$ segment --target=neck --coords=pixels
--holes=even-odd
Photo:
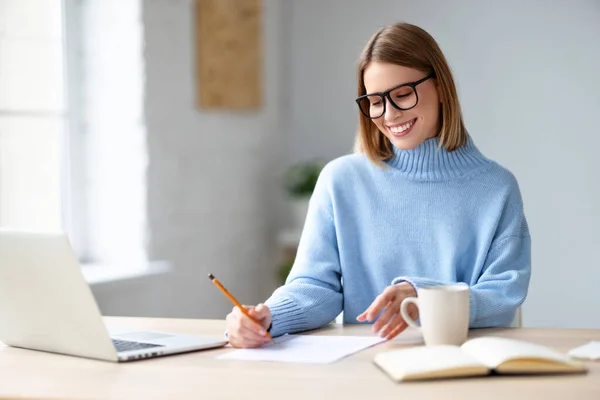
[[[386,161],[388,165],[413,180],[434,181],[447,180],[466,175],[480,167],[491,162],[481,154],[469,136],[465,145],[453,151],[449,152],[443,147],[439,147],[439,137],[435,137],[427,139],[414,149],[408,150],[401,150],[393,146],[394,154],[391,158]]]

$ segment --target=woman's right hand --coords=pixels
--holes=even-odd
[[[270,310],[265,304],[260,304],[256,306],[244,306],[248,313],[260,323],[255,322],[240,311],[238,307],[234,307],[231,312],[226,316],[227,330],[227,334],[229,342],[233,347],[240,348],[252,348],[259,347],[267,343],[271,340],[267,335],[267,330],[271,324],[272,319]]]

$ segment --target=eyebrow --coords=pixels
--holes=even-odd
[[[420,79],[413,81],[407,82],[393,86],[385,90],[380,92],[376,92],[366,93],[360,97],[372,95],[382,95],[386,92],[390,91],[399,87],[406,85],[416,84],[425,81],[430,78],[434,78],[436,76],[435,72],[431,72],[426,76]]]
[[[400,84],[390,87],[387,89],[383,91],[366,93],[365,94],[364,96],[373,95],[382,95],[386,92],[399,87],[402,86],[410,84],[418,81],[418,80],[416,81],[411,81]]]

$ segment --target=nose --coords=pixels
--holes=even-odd
[[[386,103],[386,108],[384,116],[384,120],[387,122],[392,122],[402,116],[402,111],[397,109],[391,102],[388,98],[385,99]]]

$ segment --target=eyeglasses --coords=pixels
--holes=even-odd
[[[414,108],[418,103],[418,95],[416,87],[420,84],[435,76],[434,71],[431,74],[415,82],[407,83],[392,88],[384,92],[368,94],[359,97],[355,100],[358,105],[360,110],[367,118],[374,119],[378,118],[384,115],[386,111],[386,103],[385,99],[387,98],[392,106],[399,110],[408,110]]]

